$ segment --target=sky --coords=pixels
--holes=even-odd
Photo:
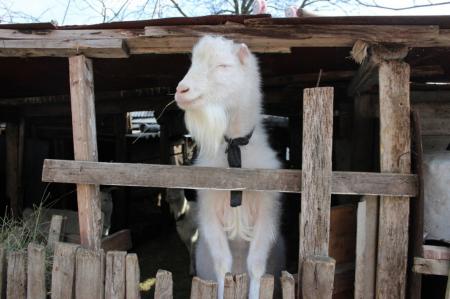
[[[42,22],[56,21],[60,25],[99,23],[103,21],[100,13],[101,9],[98,0],[0,0],[0,17],[4,22],[8,20],[5,8],[16,15],[15,22],[34,21],[27,16],[32,16]],[[341,10],[334,8],[326,10],[321,10],[317,13],[324,16],[339,15],[450,15],[450,5],[399,11],[395,11],[361,7],[349,9],[345,12]],[[180,16],[179,12],[172,8],[169,1],[160,0],[161,4],[158,11],[153,13],[153,10],[147,7],[146,14],[142,13],[142,8],[147,0],[130,0],[126,10],[127,14],[114,18],[111,10],[109,13],[108,20],[118,20],[121,18],[128,20],[133,19],[146,19],[154,17],[163,17]],[[428,3],[428,0],[378,0],[377,3],[381,5],[391,6],[408,6],[415,2],[418,4]],[[109,7],[116,11],[122,6],[125,0],[105,0]],[[190,15],[197,14],[195,15],[207,14],[208,10],[202,10],[197,7],[183,7]],[[274,0],[267,0],[268,5],[277,1]],[[68,3],[69,8],[65,17],[64,16]],[[183,0],[178,0],[179,5],[183,5]],[[26,15],[24,18],[16,17],[23,14]],[[300,1],[290,1],[294,5]],[[445,2],[437,0],[433,2]]]

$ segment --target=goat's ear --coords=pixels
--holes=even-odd
[[[250,54],[250,52],[246,44],[243,43],[239,45],[238,56],[241,63],[241,64],[245,64],[246,61]]]

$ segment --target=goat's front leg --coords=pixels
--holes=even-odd
[[[260,277],[265,274],[268,257],[278,233],[279,217],[279,205],[278,194],[268,193],[265,194],[252,192],[252,196],[259,197],[254,199],[258,201],[258,211],[254,227],[254,235],[251,241],[247,261],[247,266],[250,278],[249,299],[259,299]]]
[[[199,222],[200,234],[207,244],[213,263],[216,279],[218,283],[218,298],[222,299],[224,290],[224,280],[226,272],[231,272],[232,266],[232,255],[229,246],[227,237],[217,213],[216,204],[221,201],[216,197],[220,197],[222,192],[212,191],[202,191],[199,195]]]

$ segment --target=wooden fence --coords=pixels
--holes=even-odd
[[[96,251],[83,248],[75,244],[56,242],[54,248],[50,282],[47,279],[46,270],[49,265],[46,256],[46,246],[30,243],[27,252],[11,252],[7,254],[3,248],[0,249],[0,298],[13,299],[44,299],[48,296],[53,299],[88,299],[105,298],[110,299],[117,298],[136,299],[140,298],[139,289],[139,266],[136,254],[128,254],[122,251],[110,251],[105,254],[103,250]]]

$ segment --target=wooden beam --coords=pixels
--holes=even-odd
[[[46,159],[44,162],[42,178],[43,182],[53,182],[83,184],[116,185],[147,187],[200,189],[261,191],[270,191],[296,193],[301,193],[302,170],[281,169],[277,170],[259,169],[242,169],[184,166],[141,164],[96,162]],[[336,194],[363,195],[392,195],[413,196],[417,193],[416,176],[412,174],[407,175],[352,172],[332,172],[332,193]]]
[[[96,40],[88,39],[66,40],[43,40],[31,40],[1,40],[0,57],[68,57],[81,54],[95,58],[124,58],[128,57],[128,54],[125,42],[121,39],[106,39]]]
[[[76,275],[75,280],[75,299],[104,298],[104,293],[105,289],[104,285],[105,273],[105,256],[103,250],[91,250],[83,248],[78,248],[76,252],[76,264],[75,271]]]
[[[94,82],[92,61],[81,55],[69,58],[70,84],[73,134],[74,152],[75,160],[94,161],[98,160],[94,98]],[[99,185],[77,184],[77,196],[80,231],[81,245],[86,248],[97,250],[101,248],[102,223],[100,203],[100,194]]]
[[[380,97],[380,170],[384,172],[411,173],[410,120],[410,111],[409,88],[410,70],[408,64],[396,61],[383,61],[380,65],[379,75]],[[383,196],[380,200],[378,251],[376,287],[377,298],[405,298],[408,242],[409,210],[409,197],[389,197]]]
[[[19,186],[20,177],[19,174],[20,173],[19,166],[19,126],[15,123],[11,122],[6,124],[6,132],[5,136],[6,146],[6,164],[5,168],[6,177],[5,175],[6,185],[6,199],[13,216],[17,217],[21,215],[22,209],[22,205],[20,197]]]
[[[303,121],[308,126],[303,126],[302,177],[302,193],[301,202],[299,248],[299,265],[298,274],[299,294],[302,294],[301,287],[304,281],[302,272],[305,268],[303,264],[306,260],[312,256],[328,256],[330,223],[330,213],[332,186],[332,148],[333,126],[333,105],[334,89],[330,87],[325,87],[321,88],[305,89],[303,97]],[[306,296],[304,290],[302,295]],[[334,266],[332,276],[334,276]]]
[[[439,246],[427,245],[423,245],[423,256],[425,259],[446,260],[450,260],[450,249],[449,247]]]
[[[335,260],[329,257],[316,256],[312,256],[305,259],[303,265],[302,286],[302,290],[303,299],[332,299],[334,281],[335,267]]]
[[[416,257],[415,256],[414,261],[413,271],[417,273],[432,275],[437,275],[446,276],[449,274],[450,268],[450,261],[448,260],[439,260],[429,259]]]
[[[27,299],[47,299],[46,284],[46,278],[45,271],[46,273],[45,246],[35,244],[29,242],[27,250],[28,255],[27,264]]]

